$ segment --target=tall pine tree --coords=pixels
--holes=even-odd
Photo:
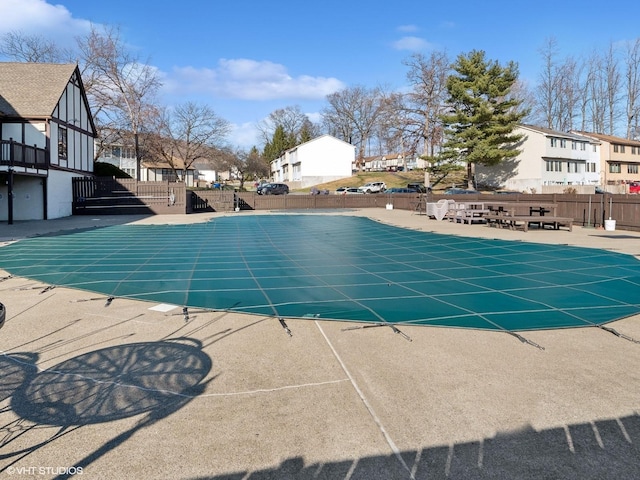
[[[263,156],[265,161],[270,162],[278,158],[287,150],[294,147],[298,144],[297,140],[294,134],[287,134],[283,126],[282,125],[278,125],[275,130],[271,141],[267,142],[263,150]]]
[[[447,84],[449,112],[441,116],[445,131],[445,141],[441,155],[444,160],[459,160],[467,162],[467,177],[469,188],[474,188],[473,168],[474,164],[495,165],[504,160],[518,156],[520,152],[514,147],[523,137],[513,133],[514,129],[527,113],[519,109],[521,101],[510,95],[511,89],[518,77],[518,68],[514,62],[509,62],[504,68],[496,61],[490,61],[485,58],[485,52],[474,50],[467,54],[460,54],[452,67],[455,72],[448,77]]]

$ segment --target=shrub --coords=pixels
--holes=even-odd
[[[104,162],[94,162],[94,175],[98,177],[104,177],[127,178],[132,178],[130,175],[123,171],[119,168],[111,164]]]

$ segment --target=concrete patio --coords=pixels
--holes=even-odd
[[[287,320],[290,337],[276,318],[203,311],[190,312],[187,323],[180,308],[116,298],[111,302],[91,292],[54,288],[0,271],[0,301],[7,307],[7,321],[0,333],[0,474],[29,478],[80,478],[263,479],[301,478],[424,479],[537,479],[541,478],[624,479],[640,478],[640,369],[640,315],[608,324],[623,337],[598,328],[569,329],[526,332],[521,336],[544,350],[506,333],[423,327],[401,327],[402,336],[387,327],[344,330],[355,325],[314,319]],[[640,233],[589,229],[516,231],[432,220],[403,210],[370,209],[341,212],[346,215],[363,215],[398,226],[457,235],[576,245],[640,255]],[[0,226],[0,242],[120,223],[185,223],[210,220],[220,213],[191,215],[72,218]]]

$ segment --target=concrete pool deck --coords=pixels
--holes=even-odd
[[[596,328],[524,332],[523,338],[543,347],[543,351],[506,333],[423,327],[401,327],[402,336],[387,327],[344,330],[354,325],[332,321],[288,320],[290,337],[275,318],[205,311],[191,312],[187,323],[178,307],[118,299],[109,303],[92,293],[46,286],[17,276],[0,281],[0,300],[7,308],[7,321],[0,333],[0,371],[6,372],[0,387],[0,474],[29,478],[68,478],[82,469],[81,478],[169,478],[190,479],[295,478],[438,479],[639,478],[640,469],[640,344]],[[436,221],[406,211],[373,209],[340,213],[367,216],[392,225],[456,235],[584,246],[640,255],[640,233],[591,229],[514,231]],[[188,223],[208,220],[221,214],[141,217],[82,217],[0,226],[0,242],[120,223]],[[623,336],[640,340],[640,315],[609,324]]]

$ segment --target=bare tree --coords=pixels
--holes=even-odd
[[[403,63],[409,68],[407,78],[412,90],[404,96],[402,129],[406,144],[411,145],[412,150],[416,152],[421,145],[421,153],[429,157],[434,157],[441,147],[443,139],[443,131],[440,116],[445,111],[447,95],[446,83],[450,70],[450,60],[445,52],[432,52],[429,57],[419,54],[413,55]]]
[[[625,60],[625,75],[626,97],[626,138],[632,139],[640,134],[638,129],[640,112],[640,37],[634,41],[627,44]]]
[[[582,64],[570,56],[563,59],[558,59],[558,47],[556,39],[552,37],[546,40],[545,44],[540,50],[544,65],[536,91],[537,99],[535,111],[538,117],[547,128],[563,131],[568,131],[574,128],[581,109],[584,89],[581,84],[581,75],[583,68]]]
[[[145,122],[157,111],[156,95],[161,83],[155,69],[147,62],[143,62],[130,54],[120,36],[119,30],[108,27],[101,29],[93,27],[86,36],[77,39],[78,47],[81,53],[82,73],[97,127],[101,130],[120,131],[124,139],[129,136],[134,146],[137,168],[136,178],[140,180],[140,166],[142,158],[142,150],[139,143],[140,135],[145,129]]]
[[[580,81],[581,67],[573,57],[567,57],[562,65],[559,66],[558,75],[559,80],[558,85],[558,97],[555,128],[560,131],[569,131],[574,129],[578,110],[580,93]]]
[[[73,54],[70,50],[61,48],[53,41],[47,39],[39,35],[29,35],[19,31],[14,31],[4,34],[0,40],[0,55],[3,55],[12,60],[20,62],[45,63],[54,63],[71,62],[76,63]]]
[[[590,79],[590,119],[591,127],[594,132],[603,134],[607,132],[607,88],[604,61],[601,55],[597,52],[593,52],[589,59],[591,72]]]
[[[577,107],[580,118],[580,131],[587,131],[587,126],[590,122],[590,112],[592,100],[592,89],[591,87],[594,82],[597,75],[597,70],[594,64],[589,60],[583,61],[583,74],[580,79],[578,88],[579,90],[579,102]]]
[[[296,105],[275,110],[268,115],[270,116],[258,123],[258,128],[265,144],[272,140],[277,127],[282,127],[286,136],[292,138],[298,139],[300,133],[304,126],[311,122],[302,111],[300,106]]]
[[[178,177],[185,179],[187,171],[196,161],[210,159],[213,154],[213,150],[221,145],[230,129],[229,122],[221,118],[208,106],[190,102],[178,106],[171,110],[166,108],[162,110],[156,118],[156,122],[153,128],[154,133],[149,143],[150,147],[150,153],[156,158],[162,160],[170,165]]]
[[[334,93],[327,96],[328,106],[322,111],[326,122],[335,123],[349,138],[341,138],[358,147],[357,163],[362,166],[368,144],[376,127],[376,123],[383,110],[383,94],[380,88],[368,89],[362,86],[355,86]]]
[[[615,54],[613,44],[610,44],[609,48],[604,56],[605,92],[605,97],[608,120],[608,133],[612,136],[615,132],[616,123],[619,117],[620,94],[621,86],[621,78],[619,66],[619,62]]]
[[[220,160],[220,167],[234,172],[240,182],[239,189],[243,191],[245,182],[250,179],[255,180],[266,177],[269,173],[269,167],[255,146],[248,152],[241,148],[233,149],[227,147],[221,151]]]
[[[545,45],[539,50],[543,60],[543,69],[540,75],[540,80],[537,89],[538,109],[538,113],[545,127],[552,129],[555,127],[555,119],[557,110],[558,92],[557,60],[558,50],[557,40],[553,37],[546,39]]]

